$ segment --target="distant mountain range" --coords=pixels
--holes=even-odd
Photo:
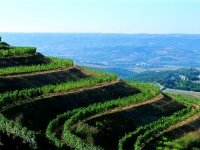
[[[0,33],[0,36],[2,36],[2,41],[6,41],[12,45],[27,46],[33,46],[37,47],[37,51],[45,55],[51,56],[64,57],[72,59],[75,63],[79,65],[83,65],[106,70],[118,73],[120,77],[124,77],[130,75],[133,71],[156,70],[164,70],[182,68],[198,68],[200,65],[200,35],[178,34],[110,34],[88,33]]]

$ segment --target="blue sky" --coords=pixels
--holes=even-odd
[[[140,33],[158,34],[175,33],[200,34],[200,0],[0,0],[0,32],[72,32],[89,33],[93,32],[98,33],[125,33],[129,34]]]

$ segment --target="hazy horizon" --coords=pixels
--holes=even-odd
[[[155,0],[41,0],[0,0],[1,4],[0,14],[1,24],[0,32],[35,33],[105,33],[128,34],[200,34],[200,21],[199,17],[200,13],[200,0],[161,0],[163,1]]]

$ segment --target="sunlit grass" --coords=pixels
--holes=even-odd
[[[169,150],[167,149],[172,150],[199,150],[200,144],[200,130],[197,130],[199,131],[190,132],[177,139],[170,141],[165,137],[162,138],[162,141],[158,141],[157,145],[158,144],[159,146],[155,149],[160,150],[158,149],[162,150],[164,149],[165,150]]]

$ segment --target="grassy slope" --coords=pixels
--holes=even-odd
[[[150,148],[156,148],[154,147],[158,146],[157,141],[162,141],[162,137],[167,137],[168,141],[172,141],[176,139],[178,139],[185,135],[187,135],[186,136],[192,132],[199,135],[200,133],[200,125],[199,127],[200,121],[200,112],[192,117],[179,123],[174,126],[173,126],[166,130],[164,134],[158,136],[150,142],[149,143],[145,145],[144,150],[148,150]],[[188,136],[188,141],[190,141],[189,139],[193,137],[191,135],[189,138]],[[190,143],[185,143],[185,145],[190,145]],[[185,149],[183,150],[188,150],[186,149]]]
[[[87,106],[93,103],[107,101],[112,99],[116,99],[122,96],[126,96],[139,92],[134,88],[129,87],[125,82],[115,82],[117,83],[110,84],[103,86],[99,86],[96,88],[92,87],[88,89],[84,89],[79,91],[75,91],[63,93],[56,93],[41,97],[36,101],[34,101],[30,103],[26,103],[22,105],[16,106],[2,112],[5,116],[11,119],[15,120],[21,116],[20,123],[23,125],[27,126],[29,129],[37,131],[41,130],[44,132],[45,129],[50,120],[54,119],[57,115],[63,113],[68,110],[71,110],[75,108]]]
[[[102,84],[88,88],[82,88],[75,91],[56,93],[41,96],[37,98],[37,101],[35,101],[14,106],[8,109],[1,112],[3,114],[9,119],[13,120],[17,123],[27,127],[32,130],[44,132],[50,120],[55,118],[59,114],[72,109],[89,105],[96,102],[105,101],[112,99],[116,99],[119,97],[128,96],[140,91],[120,80],[118,80],[111,83]],[[93,76],[93,73],[84,70],[76,66],[72,66],[74,67],[39,72],[20,74],[0,76],[1,84],[0,85],[1,93],[8,91],[19,90],[25,88],[39,87],[45,85],[52,84],[56,84],[68,81],[78,81],[78,80]],[[35,54],[37,55],[14,57],[0,58],[0,65],[4,68],[14,66],[25,65],[46,64],[50,62],[48,58],[40,54]],[[13,141],[6,137],[6,135],[2,134],[2,140],[5,143],[12,143]],[[11,145],[4,144],[7,149]]]
[[[164,96],[162,94],[156,98],[154,98],[145,102],[142,102],[134,105],[130,107],[131,106],[119,109],[121,110],[116,111],[112,110],[107,114],[101,115],[85,122],[85,123],[89,125],[90,128],[92,128],[96,129],[97,133],[93,136],[89,135],[85,135],[80,131],[74,130],[74,133],[86,140],[86,142],[100,146],[107,150],[112,149],[117,149],[119,139],[126,133],[133,131],[140,126],[142,126],[159,119],[160,118],[164,116],[169,116],[173,113],[184,108],[185,108],[185,106],[174,100]],[[132,141],[132,142],[125,145],[126,148],[130,147],[130,149],[133,145],[134,141]],[[80,124],[78,128],[81,128]],[[84,125],[81,127],[84,128]]]

